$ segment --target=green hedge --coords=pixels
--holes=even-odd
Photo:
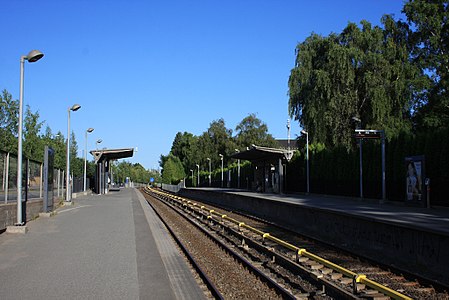
[[[404,159],[408,156],[425,155],[426,177],[431,179],[431,192],[430,196],[432,205],[440,205],[449,206],[449,129],[439,129],[420,133],[413,135],[404,133],[386,143],[386,177],[387,199],[402,202],[405,198],[405,177],[406,172]],[[312,193],[319,193],[359,197],[359,150],[357,145],[351,152],[339,147],[331,149],[325,148],[315,149],[311,146],[310,155],[310,187]],[[363,140],[363,180],[364,196],[368,198],[381,198],[381,140]],[[295,155],[287,167],[287,175],[286,190],[292,192],[304,192],[306,188],[306,164],[304,150]]]

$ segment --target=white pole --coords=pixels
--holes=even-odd
[[[70,202],[71,198],[70,197],[70,108],[68,108],[68,115],[67,132],[67,136],[66,155],[66,197],[65,201],[68,202]]]
[[[84,159],[84,177],[83,175],[84,182],[83,187],[83,191],[86,192],[87,178],[87,145],[88,133],[90,133],[94,131],[94,128],[88,128],[85,133],[85,142]]]
[[[85,136],[85,143],[84,160],[84,173],[83,180],[84,178],[83,185],[83,191],[86,192],[86,180],[87,174],[86,176],[87,168],[87,135],[88,131],[86,129]]]
[[[20,61],[20,79],[19,102],[19,108],[18,141],[18,146],[17,169],[17,221],[16,225],[23,225],[22,216],[22,138],[23,132],[22,134],[23,126],[23,103],[24,69],[24,64],[25,56],[21,56]]]
[[[209,187],[211,187],[211,159],[209,158],[206,159],[209,161]]]

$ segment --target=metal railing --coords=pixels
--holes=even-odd
[[[0,203],[16,202],[17,196],[17,156],[11,153],[0,151]],[[43,164],[44,163],[28,159],[24,159],[23,165],[23,177],[22,192],[24,200],[35,199],[43,198]],[[64,170],[54,169],[53,178],[54,196],[57,198],[63,197],[65,193],[65,174]],[[75,185],[75,189],[72,188],[72,192],[78,192]]]

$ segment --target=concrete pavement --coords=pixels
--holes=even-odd
[[[138,191],[134,189],[123,189],[106,195],[91,195],[75,199],[75,206],[58,208],[56,216],[49,218],[40,218],[27,223],[29,231],[26,235],[17,235],[5,233],[0,235],[0,299],[198,299],[204,296],[183,259],[177,250],[166,230]]]

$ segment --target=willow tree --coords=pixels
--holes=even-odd
[[[416,78],[420,76],[418,69],[409,60],[410,52],[407,40],[407,26],[400,22],[396,22],[389,16],[385,16],[382,20],[384,27],[374,26],[363,20],[360,27],[351,22],[340,34],[333,33],[326,37],[314,33],[296,47],[296,62],[289,79],[289,112],[309,133],[312,140],[330,145],[342,145],[349,149],[353,143],[352,138],[354,128],[353,117],[361,118],[363,128],[371,129],[384,129],[389,137],[395,136],[401,131],[411,129],[410,108]]]

